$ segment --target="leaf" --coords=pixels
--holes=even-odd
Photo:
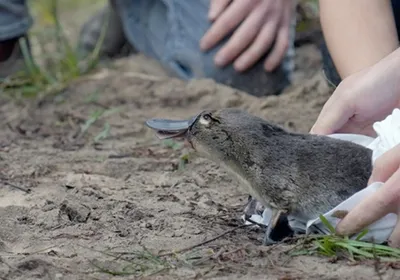
[[[93,112],[90,117],[81,128],[81,132],[82,134],[86,132],[92,124],[96,122],[100,116],[104,113],[104,110],[102,109],[100,109]]]
[[[357,248],[347,243],[343,242],[338,242],[337,245],[347,249],[352,252],[357,253],[357,254],[368,258],[372,258],[375,256],[371,253],[369,253],[363,250]]]
[[[336,230],[335,232],[335,229],[323,215],[320,215],[319,217],[321,221],[329,230],[332,234],[335,234]]]
[[[368,233],[368,229],[364,229],[361,233],[357,235],[356,240],[358,241]]]
[[[110,133],[110,127],[109,123],[105,123],[103,130],[94,138],[94,141],[97,142],[104,139],[108,137]]]

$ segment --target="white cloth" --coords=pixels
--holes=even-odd
[[[374,124],[373,127],[377,134],[377,138],[354,134],[333,134],[328,136],[357,143],[373,150],[372,160],[373,164],[379,156],[400,143],[400,109],[395,109],[387,118]],[[382,243],[387,241],[397,222],[397,214],[389,214],[367,227],[368,233],[360,239],[364,241],[372,241],[375,243]],[[383,184],[382,182],[376,182],[363,189],[344,201],[334,208],[323,215],[335,228],[340,220],[331,216],[332,213],[338,210],[345,210],[350,211],[357,204],[366,197],[377,191]],[[298,230],[305,232],[317,231],[323,234],[329,234],[329,230],[324,225],[319,218],[313,220],[301,221],[289,216],[289,222],[292,228]],[[253,215],[251,220],[267,225],[271,214],[270,209],[266,208],[262,216],[258,215]]]

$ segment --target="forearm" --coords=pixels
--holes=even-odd
[[[321,23],[328,49],[330,53],[338,72],[342,79],[369,66],[374,64],[398,48],[398,39],[390,0],[320,0],[320,13]]]

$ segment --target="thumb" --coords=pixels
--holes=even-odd
[[[231,1],[232,0],[211,0],[210,2],[210,6],[209,10],[208,15],[209,20],[213,21],[221,14]]]
[[[341,129],[348,121],[354,114],[355,110],[352,108],[351,103],[343,98],[344,94],[340,92],[339,86],[336,91],[332,95],[326,103],[320,113],[317,119],[310,132],[310,133],[314,134],[318,134],[325,135],[334,133]]]

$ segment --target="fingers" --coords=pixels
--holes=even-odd
[[[400,143],[398,145],[388,151],[381,156],[376,160],[375,164],[369,183],[376,182],[385,182],[392,178],[391,176],[400,170]],[[400,246],[400,210],[399,200],[400,194],[400,181],[397,181],[397,191],[394,195],[394,207],[398,206],[397,207],[397,215],[399,216],[395,227],[389,238],[389,246],[399,248]]]
[[[257,62],[270,48],[274,40],[276,35],[278,22],[275,18],[270,18],[263,26],[255,40],[247,50],[240,55],[234,64],[235,69],[239,71],[243,71],[245,70]],[[270,14],[270,17],[277,17],[277,15]]]
[[[264,13],[262,9],[254,9],[251,13],[243,22],[224,46],[215,56],[215,61],[216,65],[220,66],[224,66],[233,61],[245,48],[249,46],[257,35],[264,22]],[[234,68],[239,71],[243,69]]]
[[[388,242],[390,247],[400,248],[400,224],[399,215],[398,218],[397,223],[389,238]],[[399,212],[398,215],[400,214]]]
[[[273,71],[280,64],[284,57],[288,49],[289,43],[289,33],[292,9],[291,7],[284,10],[284,13],[282,18],[280,27],[277,33],[275,44],[272,50],[268,56],[265,62],[264,67],[266,71]],[[289,3],[285,5],[291,5],[291,2],[287,2]]]
[[[209,49],[213,47],[229,33],[240,24],[243,20],[250,12],[252,10],[253,6],[246,1],[235,1],[224,10],[224,11],[216,20],[202,38],[200,42],[200,48],[204,51]]]
[[[214,60],[216,65],[221,67],[225,66],[235,60],[234,67],[237,71],[244,71],[252,66],[264,56],[274,43],[274,46],[265,63],[265,69],[271,71],[279,65],[288,50],[290,22],[292,13],[292,1],[279,2],[271,1],[224,1],[211,0],[210,4],[209,17],[216,20],[200,41],[200,47],[203,51],[212,48],[220,41],[235,29],[237,28],[229,40],[217,54]],[[239,28],[236,27],[240,24]]]
[[[335,133],[347,133],[360,134],[368,136],[375,138],[377,136],[375,131],[372,126],[373,122],[365,122],[357,120],[357,115],[355,114],[348,123],[347,123],[339,129],[335,131],[337,132]]]
[[[355,109],[351,101],[344,97],[347,96],[342,93],[340,85],[339,86],[326,103],[320,113],[315,123],[310,132],[314,134],[321,134],[325,135],[327,134],[331,134],[339,130],[347,123],[349,119],[353,117],[355,113]]]
[[[208,16],[209,20],[214,21],[225,9],[231,1],[232,0],[211,0],[210,2],[210,6]]]
[[[343,127],[348,120],[354,115],[353,111],[344,104],[340,100],[336,100],[331,106],[327,106],[320,114],[316,122],[312,128],[310,133],[316,134],[320,134],[324,135],[331,134],[338,131],[342,127]]]
[[[328,134],[330,133],[326,133],[326,129],[322,129],[324,128],[323,123],[321,126],[321,121],[330,109],[335,102],[336,102],[338,98],[337,94],[334,92],[331,96],[326,102],[322,108],[316,121],[312,128],[311,127],[310,133],[317,134]]]
[[[337,234],[346,236],[354,234],[362,230],[366,227],[389,213],[393,213],[398,211],[398,205],[400,201],[400,168],[392,176],[378,191],[368,197],[360,203],[352,210],[347,215],[342,221],[340,221],[336,228]]]
[[[375,182],[386,182],[395,171],[400,168],[400,143],[398,145],[388,151],[380,156],[376,161],[368,184]]]

